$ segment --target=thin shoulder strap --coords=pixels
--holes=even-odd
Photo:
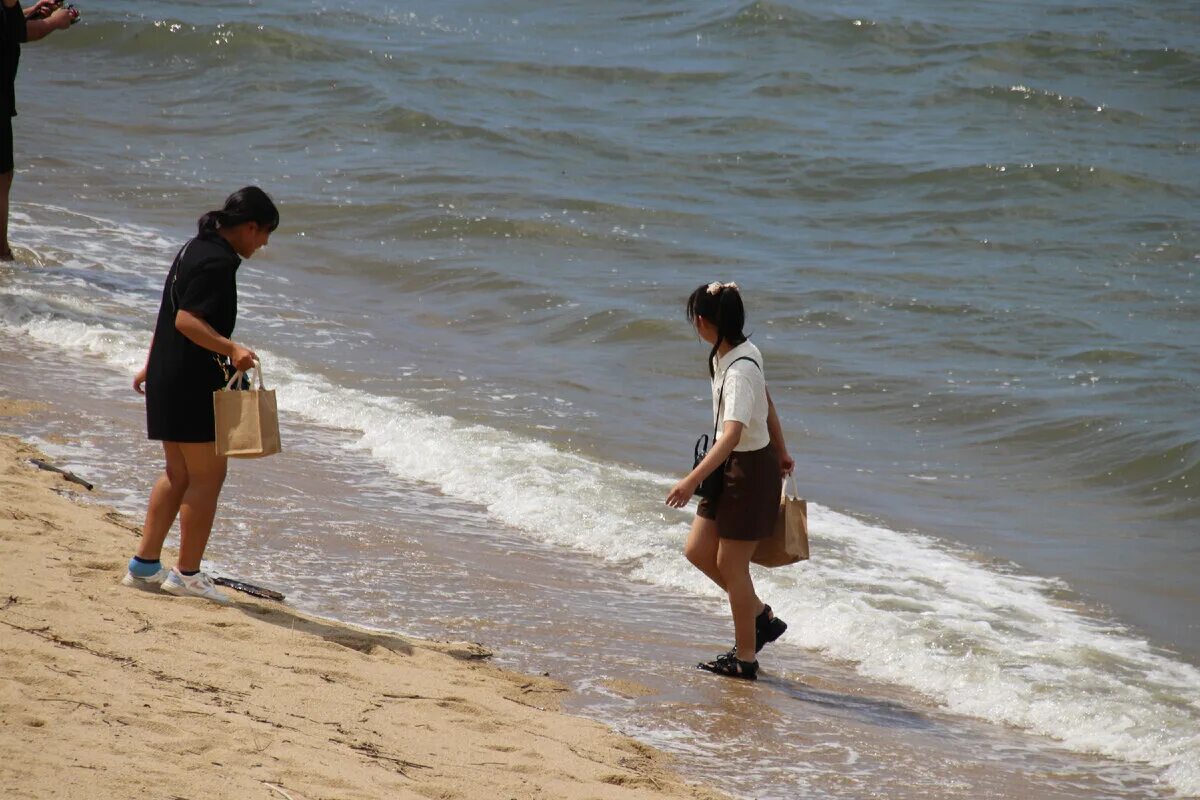
[[[195,239],[190,239],[181,248],[174,260],[170,271],[172,276],[170,295],[173,313],[178,313],[178,300],[176,296],[178,273],[178,269],[188,248]]]
[[[729,369],[738,362],[744,360],[749,361],[761,370],[761,365],[751,357],[747,356],[743,356],[736,359],[727,366],[722,378],[722,383],[719,392],[719,397],[717,411],[714,420],[714,427],[713,440],[715,443],[716,437],[717,429],[721,415],[723,404],[723,393],[725,381],[728,375]]]

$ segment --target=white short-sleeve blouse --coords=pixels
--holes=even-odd
[[[763,359],[757,347],[747,340],[716,359],[715,372],[712,384],[713,412],[718,431],[718,439],[726,421],[739,421],[745,426],[739,443],[734,449],[741,452],[755,451],[766,447],[770,442],[767,425],[768,407]],[[718,402],[723,383],[724,397],[718,418]],[[737,361],[741,357],[749,357],[759,365],[745,360]]]

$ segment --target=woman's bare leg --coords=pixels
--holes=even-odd
[[[684,548],[685,557],[724,591],[726,585],[717,565],[719,538],[715,521],[697,515],[694,518],[689,535]]]
[[[735,640],[738,655],[742,660],[751,661],[756,659],[756,633],[755,618],[763,610],[763,603],[757,596],[749,570],[750,560],[757,546],[757,541],[743,541],[720,538],[717,553],[717,566],[725,584],[735,628]]]
[[[202,443],[183,443],[179,444],[187,468],[188,480],[180,508],[180,550],[176,568],[182,572],[198,571],[210,535],[218,500],[227,471],[227,457],[216,455],[214,443]]]
[[[163,442],[166,466],[154,484],[150,495],[143,527],[142,537],[136,552],[138,557],[148,561],[154,561],[160,558],[163,543],[180,510],[181,503],[188,485],[188,470],[180,445],[172,442]]]
[[[9,261],[14,259],[8,240],[9,204],[9,200],[14,171],[12,170],[0,175],[0,260]]]

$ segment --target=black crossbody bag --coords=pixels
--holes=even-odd
[[[722,414],[724,384],[730,368],[739,361],[748,360],[761,370],[761,366],[752,357],[744,356],[736,359],[727,367],[722,379],[722,383],[719,395],[713,433],[711,440],[707,434],[703,435],[697,440],[694,451],[694,458],[693,469],[698,466],[708,452],[710,444],[715,445],[717,437],[717,426]],[[720,495],[724,486],[724,465],[721,465],[701,481],[694,494],[702,498],[715,501]]]

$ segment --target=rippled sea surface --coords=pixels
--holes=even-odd
[[[312,610],[428,634],[446,629],[493,643],[526,669],[550,663],[582,692],[581,709],[679,751],[692,773],[737,789],[734,761],[756,754],[759,797],[1164,797],[1200,795],[1200,281],[1200,9],[1188,2],[817,3],[237,2],[113,2],[84,7],[84,22],[22,51],[12,238],[20,262],[0,269],[0,328],[6,393],[36,395],[47,384],[80,447],[59,454],[108,477],[110,500],[136,514],[155,463],[127,379],[143,357],[166,266],[201,214],[243,183],[259,183],[279,201],[283,223],[268,249],[242,267],[239,336],[263,353],[295,446],[267,471],[234,470],[259,506],[214,535],[213,564],[281,584]],[[794,626],[764,667],[776,670],[770,690],[747,698],[675,674],[728,637],[718,599],[677,555],[689,519],[660,505],[709,421],[704,353],[681,317],[688,292],[711,280],[737,280],[813,513],[814,561],[758,576],[765,596]],[[604,621],[606,636],[553,637],[537,614],[558,602],[563,616]],[[661,693],[623,706],[594,676],[628,672]],[[776,735],[738,727],[750,707]],[[928,745],[944,757],[932,774],[917,755]],[[65,401],[87,395],[86,414]]]

